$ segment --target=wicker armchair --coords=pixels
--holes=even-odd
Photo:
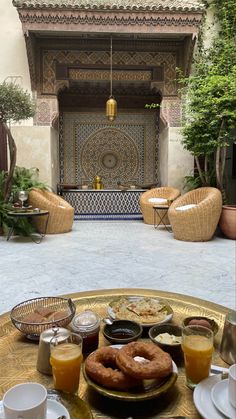
[[[29,204],[36,208],[44,209],[49,211],[49,219],[47,229],[47,234],[53,234],[64,233],[70,231],[72,227],[74,216],[74,208],[66,201],[61,197],[49,191],[45,190],[33,189],[29,194]],[[40,218],[42,217],[35,217],[35,222],[36,228],[42,231],[43,227],[45,221]]]
[[[171,206],[168,211],[168,216],[171,224],[175,239],[186,241],[208,241],[213,237],[222,211],[222,198],[221,193],[218,189],[210,187],[202,187],[189,192],[178,198]],[[190,207],[186,210],[177,210],[176,208],[188,205]],[[196,203],[196,206],[191,205]]]
[[[167,204],[167,200],[174,200],[180,195],[180,191],[177,189],[170,187],[160,187],[158,188],[153,188],[143,193],[140,197],[140,206],[144,221],[147,224],[154,224],[154,212],[153,207],[156,203],[148,201],[152,198],[162,198],[166,200],[166,203],[163,202],[163,206]],[[165,224],[169,224],[168,217],[167,215],[164,219],[165,223]]]

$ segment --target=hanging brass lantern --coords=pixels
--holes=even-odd
[[[112,38],[111,36],[110,51],[110,94],[109,98],[106,103],[106,115],[109,121],[114,121],[117,115],[117,103],[115,99],[112,94]]]
[[[108,120],[112,122],[116,118],[117,114],[117,103],[113,96],[110,96],[106,103],[106,115],[108,119]]]

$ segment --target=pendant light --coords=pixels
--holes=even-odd
[[[106,103],[106,115],[109,121],[114,121],[117,115],[117,103],[115,99],[112,94],[112,38],[111,36],[110,45],[110,94],[109,98]]]

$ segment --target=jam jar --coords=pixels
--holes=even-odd
[[[85,310],[79,314],[74,317],[71,323],[71,328],[75,333],[79,333],[83,339],[83,354],[87,354],[97,349],[98,345],[99,337],[100,323],[100,319],[98,315],[94,312],[90,310]]]

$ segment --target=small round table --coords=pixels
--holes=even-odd
[[[18,211],[12,211],[8,212],[8,216],[14,219],[15,221],[11,227],[8,232],[7,239],[8,242],[9,240],[13,234],[14,230],[15,227],[20,219],[25,218],[37,217],[42,216],[46,216],[44,228],[42,232],[37,231],[36,235],[32,234],[30,234],[31,240],[38,244],[39,244],[45,236],[46,234],[49,217],[49,211],[45,210],[26,210],[22,209],[22,211],[16,210]]]
[[[155,205],[153,206],[154,214],[154,228],[156,228],[157,229],[160,224],[163,224],[164,226],[168,232],[172,232],[172,231],[171,227],[168,226],[165,221],[165,218],[167,215],[169,207],[169,205]]]

